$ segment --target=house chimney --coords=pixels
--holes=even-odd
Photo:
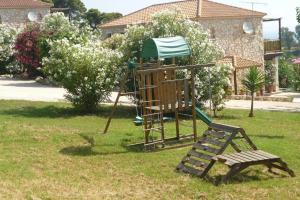
[[[200,17],[202,14],[202,0],[197,0],[197,16],[195,17]]]

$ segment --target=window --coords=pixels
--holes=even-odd
[[[106,38],[110,38],[112,35],[112,33],[107,33],[107,34]]]
[[[210,35],[211,39],[216,39],[216,32],[215,28],[212,27],[210,30]]]

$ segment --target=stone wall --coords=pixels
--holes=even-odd
[[[209,33],[214,35],[215,41],[225,52],[225,55],[230,56],[236,56],[247,59],[255,61],[264,64],[264,45],[262,25],[262,18],[254,18],[250,19],[216,19],[212,20],[212,19],[205,20],[201,19],[200,22],[205,30]],[[253,23],[255,31],[255,34],[248,34],[244,33],[243,28],[243,24],[245,21],[249,21]]]
[[[103,38],[105,38],[109,37],[114,34],[119,33],[123,33],[125,32],[125,28],[127,27],[121,26],[117,27],[114,27],[102,29],[102,34]]]
[[[225,51],[225,55],[230,56],[236,56],[247,59],[255,61],[264,64],[264,45],[262,25],[262,18],[252,18],[250,19],[202,19],[199,21],[202,25],[204,30],[211,34],[217,44]],[[124,25],[120,27],[115,27],[103,29],[103,37],[106,37],[112,34],[117,33],[123,33],[125,28]],[[255,31],[255,34],[248,34],[244,33],[243,28],[243,24],[245,21],[249,21],[253,23]]]
[[[50,12],[50,8],[45,8],[27,9],[1,9],[0,7],[0,16],[2,23],[9,24],[19,24],[24,23],[29,21],[28,18],[28,13],[31,12],[36,12],[39,17],[39,19],[41,19]]]

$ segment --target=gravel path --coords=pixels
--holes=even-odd
[[[65,101],[64,96],[66,92],[63,88],[51,87],[42,85],[33,81],[22,80],[18,80],[0,77],[0,99],[9,100],[20,100],[39,101],[54,102]],[[254,105],[255,109],[269,110],[276,111],[300,112],[300,99],[296,98],[293,103],[291,102],[283,102],[261,101],[256,101]],[[231,100],[227,101],[225,107],[229,108],[248,109],[250,108],[250,101],[242,100]],[[126,97],[122,97],[119,102],[127,104],[131,102]],[[111,96],[109,102],[113,102],[117,95],[115,91]]]

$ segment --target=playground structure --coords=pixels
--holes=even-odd
[[[164,146],[167,142],[181,141],[184,139],[192,139],[197,140],[197,130],[196,117],[201,111],[196,108],[195,87],[195,70],[201,68],[214,66],[214,64],[198,65],[176,66],[176,58],[181,57],[186,57],[191,64],[191,51],[189,46],[185,40],[181,37],[174,37],[170,38],[156,38],[147,40],[143,46],[140,63],[136,67],[131,63],[127,70],[126,74],[121,83],[120,90],[110,117],[105,128],[104,133],[108,131],[111,120],[116,109],[119,98],[123,95],[134,95],[136,100],[137,94],[140,96],[139,102],[141,109],[140,116],[137,110],[137,117],[135,121],[136,124],[141,123],[144,128],[145,139],[144,144],[145,148],[152,147],[159,145]],[[176,132],[176,136],[171,138],[166,138],[164,130],[164,114],[173,113],[175,117]],[[192,133],[184,135],[180,134],[180,117],[188,117],[192,119]],[[124,91],[126,82],[130,74],[134,81],[134,87],[138,86],[138,90],[132,91],[128,93]],[[170,59],[171,65],[162,65],[161,59]],[[154,133],[159,133],[159,139],[154,139],[150,136]],[[143,63],[153,58],[157,61],[150,63]],[[185,74],[183,78],[179,78],[181,73]],[[186,114],[189,110],[191,114]]]
[[[194,143],[191,149],[178,165],[176,169],[181,172],[188,173],[199,177],[204,178],[217,161],[221,162],[228,166],[231,170],[220,180],[225,182],[237,173],[250,166],[261,164],[267,166],[270,173],[275,168],[287,172],[290,176],[295,177],[294,173],[281,158],[258,149],[242,128],[233,126],[214,123],[210,118],[205,115],[200,109],[196,107],[195,88],[195,70],[205,67],[213,67],[215,64],[198,65],[176,66],[176,57],[188,57],[191,64],[191,50],[185,40],[181,37],[174,37],[170,38],[150,39],[144,43],[140,64],[136,67],[132,62],[128,67],[126,74],[121,83],[119,92],[112,111],[105,128],[104,133],[107,133],[110,124],[118,103],[119,99],[122,95],[134,95],[136,101],[138,95],[141,108],[141,113],[137,112],[135,123],[143,125],[145,137],[144,145],[145,149],[152,149],[161,144],[163,148],[165,144],[179,142],[185,139],[194,139]],[[164,130],[164,115],[168,113],[174,113],[175,119],[176,133],[175,137],[166,138]],[[189,117],[192,122],[192,134],[182,135],[180,131],[180,117]],[[198,140],[196,119],[198,117],[209,127]],[[134,91],[128,92],[124,91],[126,82],[130,74],[133,78],[134,82]],[[227,154],[223,154],[229,145],[238,153]],[[161,59],[171,59],[171,65],[162,65]],[[149,135],[154,132],[159,133],[159,139],[154,139]],[[156,62],[148,63],[142,61],[156,58]],[[190,111],[191,115],[185,113]]]

